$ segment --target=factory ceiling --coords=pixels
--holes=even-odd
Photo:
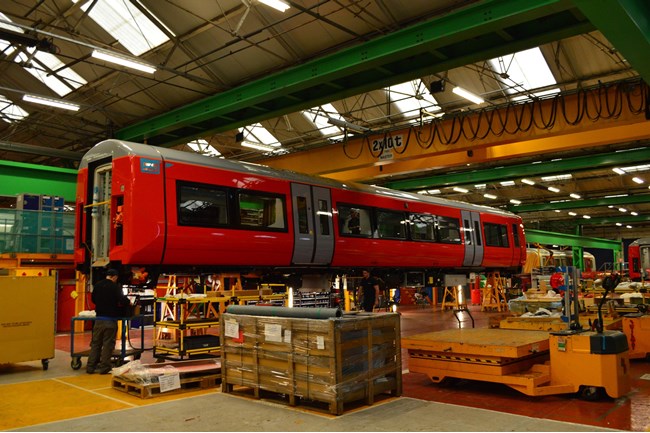
[[[281,0],[287,8],[282,12],[268,5],[268,0],[44,0],[37,2],[17,0],[0,3],[0,117],[0,160],[75,168],[81,155],[100,140],[113,137],[313,173],[349,181],[362,181],[500,207],[521,213],[529,227],[611,238],[641,237],[650,234],[648,187],[650,172],[648,88],[645,83],[650,80],[650,6],[645,0],[321,0]],[[42,105],[43,98],[76,105],[62,108]],[[465,89],[481,99],[470,101],[457,88]],[[118,55],[117,64],[105,55]]]

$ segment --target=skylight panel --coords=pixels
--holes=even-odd
[[[492,67],[501,77],[507,86],[504,91],[511,94],[554,85],[557,83],[538,46],[534,48],[505,56],[492,59],[489,61]],[[560,88],[555,88],[540,92],[532,93],[532,95],[539,97],[560,92]],[[516,100],[527,99],[528,96],[523,95],[512,99]]]
[[[32,58],[23,52],[18,54],[13,60],[17,63],[22,63],[27,64],[31,63],[31,67],[27,67],[24,69],[45,84],[60,96],[65,96],[73,90],[85,85],[88,82],[70,68],[65,68],[65,65],[55,56],[49,53],[39,51],[32,47],[25,50],[32,56]],[[0,49],[7,55],[11,54],[16,49],[5,41],[0,41]],[[24,33],[21,28],[0,22],[0,28],[4,28],[15,32]],[[12,21],[5,15],[0,13],[0,19],[7,21]],[[52,71],[57,71],[55,75]]]
[[[21,120],[30,114],[24,110],[19,106],[15,104],[2,95],[0,95],[0,118],[7,123],[12,123]]]
[[[33,52],[32,67],[25,68],[28,72],[45,84],[60,96],[65,96],[73,90],[85,85],[88,82],[70,68],[65,68],[63,63],[54,55],[41,51],[37,51],[33,48],[28,48],[28,51]],[[16,56],[16,61],[25,62],[29,62],[28,55],[21,53]],[[58,70],[56,74],[53,73],[54,70]]]
[[[408,117],[419,115],[421,109],[423,108],[432,113],[442,110],[433,96],[426,90],[426,86],[419,80],[413,80],[411,81],[402,83],[385,88],[385,90],[390,97],[392,103],[394,103],[402,113],[403,116]],[[424,88],[424,92],[420,91]]]
[[[123,0],[98,0],[89,12],[89,16],[99,25],[116,39],[129,51],[134,55],[138,56],[170,40],[157,26],[129,1]],[[81,7],[85,12],[90,6],[93,1],[88,1]]]
[[[261,145],[276,147],[280,147],[281,143],[265,128],[259,123],[258,123],[242,128],[244,129],[239,131],[244,133],[244,140],[249,142],[263,144]]]
[[[204,139],[197,139],[186,144],[194,151],[202,155],[210,156],[215,157],[220,157],[221,153]]]
[[[346,120],[338,112],[330,102],[319,107],[315,107],[310,110],[302,111],[302,114],[319,129],[322,134],[333,140],[338,140],[343,138],[344,136],[342,129],[329,123],[328,117],[334,118],[342,121]]]

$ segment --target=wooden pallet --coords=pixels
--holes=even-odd
[[[113,377],[112,382],[112,388],[144,399],[162,395],[168,395],[182,393],[200,389],[205,389],[217,387],[221,380],[221,374],[211,374],[209,375],[181,378],[180,383],[181,387],[177,389],[161,393],[159,383],[148,384],[144,384],[133,382],[117,377]]]
[[[228,393],[242,397],[259,400],[265,400],[293,407],[299,406],[303,409],[312,410],[323,414],[340,415],[348,411],[357,409],[366,406],[371,406],[376,403],[400,396],[396,389],[396,385],[394,380],[390,380],[384,384],[377,386],[375,390],[376,394],[371,396],[365,395],[365,391],[357,392],[351,396],[346,396],[345,401],[337,401],[317,400],[304,397],[266,390],[259,387],[226,385],[222,392]]]

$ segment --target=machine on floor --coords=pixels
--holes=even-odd
[[[578,304],[571,299],[578,299],[575,284],[572,290],[567,290],[565,296],[565,311],[567,318],[567,330],[553,332],[492,329],[458,329],[415,335],[402,340],[402,346],[409,350],[409,371],[426,374],[435,384],[451,378],[466,379],[502,383],[527,395],[534,396],[574,393],[579,393],[582,397],[592,399],[601,396],[604,391],[609,397],[618,398],[628,393],[630,389],[628,343],[624,333],[617,331],[602,330],[602,302],[599,307],[599,320],[595,325],[595,331],[583,330],[578,319]],[[618,281],[615,277],[609,277],[602,283],[605,289],[604,300],[609,290],[614,290]]]

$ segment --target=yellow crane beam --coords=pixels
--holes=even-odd
[[[342,181],[369,181],[395,175],[401,175],[428,170],[465,166],[491,161],[497,161],[602,146],[607,144],[628,142],[650,138],[650,131],[643,110],[634,110],[629,107],[642,107],[644,103],[642,92],[626,93],[624,103],[619,104],[620,113],[614,116],[601,117],[595,121],[579,112],[584,109],[584,94],[577,94],[536,102],[537,106],[525,108],[526,104],[514,109],[500,108],[491,116],[492,126],[488,124],[486,113],[463,116],[462,123],[467,130],[473,130],[481,138],[469,139],[461,134],[455,142],[448,144],[442,143],[438,138],[431,140],[433,125],[427,124],[391,132],[389,137],[384,134],[352,139],[345,143],[339,143],[308,151],[290,154],[265,160],[264,164],[276,168],[295,170],[298,166],[300,172],[324,176]],[[505,131],[518,131],[516,124],[525,125],[530,121],[531,111],[537,118],[535,123],[539,124],[554,116],[553,126],[545,128],[532,125],[526,132],[504,133],[498,136],[487,129],[491,126],[495,130],[504,127],[501,123],[495,128],[495,123],[505,119]],[[438,131],[450,136],[457,133],[461,121],[452,119],[436,120]],[[388,137],[398,146],[393,150],[380,151],[379,143]],[[593,103],[605,106],[604,98],[615,98],[609,90],[597,96],[602,99]]]

